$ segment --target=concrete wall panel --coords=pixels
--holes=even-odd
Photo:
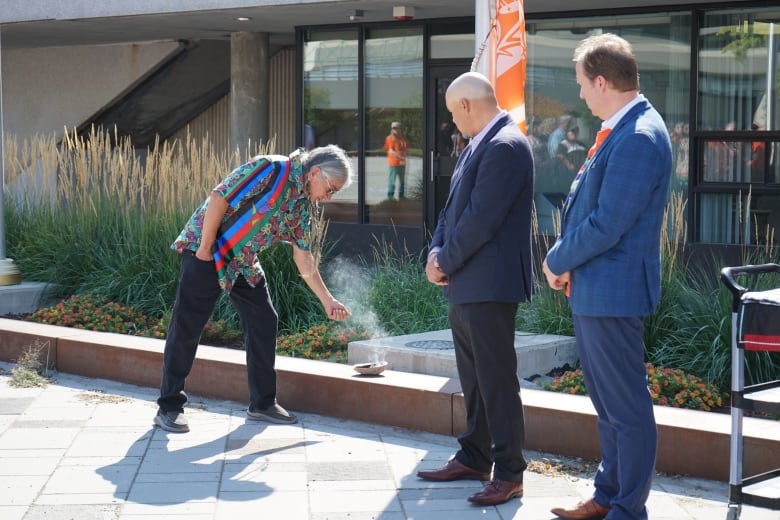
[[[6,134],[13,135],[20,142],[33,135],[62,135],[65,127],[71,129],[82,124],[108,104],[131,88],[179,47],[178,42],[154,42],[141,44],[66,47],[4,50],[2,57],[2,66],[4,125]]]

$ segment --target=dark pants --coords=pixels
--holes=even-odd
[[[213,261],[198,260],[191,251],[185,251],[182,255],[178,291],[167,333],[163,364],[163,375],[158,403],[162,411],[181,411],[187,400],[184,390],[185,380],[192,368],[201,334],[212,313],[221,291]],[[244,332],[250,404],[262,408],[272,405],[276,399],[276,373],[274,368],[278,317],[271,301],[265,281],[253,288],[240,276],[229,294],[229,298],[240,317]]]
[[[645,504],[649,495],[655,468],[657,435],[651,396],[647,386],[647,373],[644,361],[643,318],[611,318],[574,315],[575,334],[586,387],[597,413],[601,456],[601,462],[594,480],[596,502],[613,509],[607,517],[611,520],[644,520],[648,518]]]
[[[517,372],[517,361],[514,347],[516,303],[486,302],[488,303],[451,304],[449,314],[455,347],[456,362],[466,407],[467,417],[467,429],[458,438],[461,447],[455,456],[458,461],[471,468],[488,473],[493,467],[493,478],[521,483],[527,465],[522,453],[525,438],[524,417]]]

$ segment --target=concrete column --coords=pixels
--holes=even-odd
[[[248,143],[251,141],[251,152],[259,142],[265,143],[269,138],[269,80],[270,66],[269,33],[238,32],[231,35],[231,148],[234,152],[237,148],[243,161],[246,157]]]
[[[5,196],[4,179],[4,136],[3,115],[2,92],[2,61],[0,57],[0,286],[13,285],[17,285],[21,283],[21,274],[12,259],[6,258],[6,246],[4,196]]]

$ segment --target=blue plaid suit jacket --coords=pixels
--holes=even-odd
[[[556,274],[572,271],[569,302],[573,313],[588,316],[617,317],[646,316],[652,313],[659,302],[661,269],[660,248],[660,233],[672,169],[671,145],[666,125],[658,112],[646,100],[633,107],[618,123],[592,158],[571,199],[563,209],[560,236],[547,254],[548,267]]]

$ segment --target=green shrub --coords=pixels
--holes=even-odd
[[[58,299],[77,294],[89,294],[141,310],[148,316],[161,319],[169,312],[175,299],[179,269],[179,255],[169,248],[187,220],[216,184],[241,161],[237,158],[216,154],[213,149],[187,138],[184,142],[158,143],[144,155],[137,153],[129,139],[94,130],[86,138],[68,134],[59,145],[53,137],[36,137],[18,146],[12,138],[6,142],[9,194],[6,198],[8,256],[14,259],[25,279],[52,283],[47,298]],[[307,324],[322,321],[323,315],[319,303],[298,274],[291,258],[291,247],[282,244],[263,252],[259,258],[266,272],[270,291],[280,317],[280,331],[298,330]],[[226,297],[221,297],[213,316],[238,328],[239,319]],[[265,153],[271,151],[273,141],[267,148],[254,152]]]
[[[425,252],[414,254],[407,252],[397,253],[387,244],[374,247],[374,264],[367,267],[371,275],[368,293],[368,304],[374,311],[384,332],[389,335],[401,335],[418,333],[449,328],[448,311],[448,304],[439,287],[428,282],[424,269]]]
[[[14,259],[25,279],[52,283],[52,297],[63,298],[86,294],[117,306],[89,325],[114,332],[133,333],[163,338],[178,282],[179,258],[169,247],[193,211],[228,171],[244,161],[215,153],[213,147],[187,138],[181,142],[159,143],[142,155],[137,153],[127,138],[93,130],[88,136],[67,135],[60,144],[53,136],[35,138],[18,147],[13,139],[6,140],[6,212],[8,256]],[[690,266],[682,252],[686,239],[685,200],[675,195],[667,206],[662,237],[662,288],[659,309],[645,320],[646,360],[657,366],[675,367],[725,389],[730,379],[731,297],[718,279],[719,268]],[[377,243],[372,258],[361,265],[360,292],[349,304],[355,314],[344,326],[360,325],[374,336],[408,334],[449,328],[447,303],[439,287],[429,283],[424,272],[425,253],[397,252],[385,243]],[[289,246],[280,243],[259,255],[280,320],[279,337],[306,332],[326,319],[319,302],[299,276]],[[517,329],[525,332],[573,335],[571,313],[563,293],[549,289],[539,267],[545,251],[537,250],[535,266],[536,289],[533,301],[520,305],[516,320]],[[202,340],[240,344],[240,321],[226,297],[221,296]],[[746,384],[774,379],[780,371],[780,355],[763,353],[747,357]],[[742,264],[780,262],[780,253],[769,238],[763,248],[744,253]],[[319,221],[318,248],[322,247],[323,230]],[[714,257],[707,265],[722,266],[724,262]],[[79,308],[69,319],[88,312]],[[780,280],[770,279],[766,283],[776,287]],[[53,314],[48,322],[63,322]],[[336,268],[332,276],[340,281]]]
[[[662,276],[661,300],[657,311],[645,320],[645,336],[646,360],[658,366],[673,367],[695,375],[722,389],[730,388],[731,371],[732,295],[720,280],[720,269],[727,265],[720,257],[700,258],[696,265],[691,265],[684,258],[681,250],[687,233],[685,222],[685,204],[680,196],[673,196],[666,210],[666,232],[662,236]],[[776,379],[780,369],[780,356],[776,353],[747,353],[744,377],[747,385]],[[770,263],[780,263],[780,249],[772,247],[770,236],[766,246],[743,251],[739,265]],[[745,280],[746,286],[760,290],[780,286],[780,276],[764,276]]]

